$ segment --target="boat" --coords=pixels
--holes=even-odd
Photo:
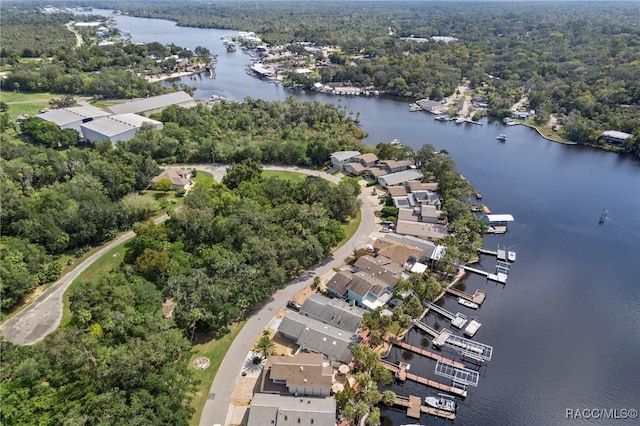
[[[450,121],[450,119],[451,119],[449,115],[437,115],[435,118],[435,120],[440,121]]]
[[[481,200],[482,198],[482,197],[481,193],[477,192],[475,192],[475,197],[477,200]]]
[[[605,222],[608,213],[608,209],[604,209],[599,220],[600,225],[601,224]]]
[[[472,302],[463,298],[459,297],[458,299],[458,303],[464,306],[474,309],[478,309],[479,307],[478,303]]]
[[[458,117],[455,121],[456,124],[461,124],[465,122],[465,119],[461,117]]]
[[[507,255],[507,259],[511,262],[515,262],[516,260],[516,252],[511,250],[508,250]]]
[[[464,335],[468,337],[473,337],[481,326],[480,322],[474,319],[475,320],[471,320],[464,330]]]
[[[230,43],[227,44],[226,47],[227,52],[235,52],[236,50],[236,48],[235,43],[230,42]]]
[[[453,400],[442,397],[425,397],[425,405],[438,409],[451,412],[456,412],[456,405]]]
[[[507,137],[507,135],[505,134],[499,134],[496,138],[497,140],[502,141],[506,141]]]

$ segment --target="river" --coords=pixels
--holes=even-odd
[[[133,41],[171,43],[191,48],[202,45],[218,55],[215,80],[200,76],[182,78],[183,82],[196,87],[195,98],[205,100],[214,94],[240,101],[247,97],[278,101],[292,95],[301,99],[337,104],[354,114],[360,113],[360,124],[369,135],[365,142],[373,144],[396,139],[417,149],[427,142],[448,152],[456,162],[459,171],[471,182],[494,213],[510,213],[516,218],[505,235],[484,237],[485,248],[495,250],[498,243],[518,251],[505,286],[487,282],[478,276],[468,276],[464,283],[467,292],[479,288],[488,292],[487,300],[477,312],[458,305],[455,299],[446,295],[443,306],[478,318],[483,325],[473,339],[494,347],[493,359],[480,369],[479,386],[469,390],[469,396],[461,403],[456,423],[462,425],[554,425],[578,423],[566,418],[566,409],[639,409],[640,396],[640,287],[640,163],[631,158],[585,147],[554,143],[539,137],[535,131],[521,126],[504,127],[501,123],[483,120],[483,126],[438,122],[424,112],[409,112],[408,102],[366,97],[337,97],[329,95],[297,92],[246,75],[244,69],[251,58],[240,51],[227,53],[219,38],[234,35],[234,31],[177,27],[173,22],[118,16],[118,28],[130,32]],[[413,373],[433,374],[434,363],[394,351],[390,356],[411,359]],[[384,426],[416,422],[396,408],[383,410]],[[392,389],[402,395],[436,394],[423,386],[408,382],[404,386],[394,385]],[[496,260],[483,255],[480,267],[492,271]],[[412,331],[408,339],[416,344],[426,343],[418,331]],[[597,223],[604,208],[609,210],[605,223]],[[505,143],[495,140],[498,133],[509,134]],[[435,420],[423,414],[421,423],[432,424]],[[611,424],[611,420],[591,420],[591,424]],[[636,424],[636,420],[619,420],[624,424]],[[93,12],[111,16],[110,10]]]

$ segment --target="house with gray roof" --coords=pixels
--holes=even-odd
[[[108,108],[113,114],[127,114],[129,113],[145,115],[149,115],[153,113],[162,111],[165,108],[171,105],[177,105],[182,107],[189,108],[196,106],[196,102],[195,99],[184,91],[180,91],[172,93],[156,96],[135,100],[119,104],[113,105]]]
[[[336,419],[336,400],[332,398],[316,398],[270,394],[256,393],[252,400],[246,425],[249,426],[334,426]]]
[[[359,339],[356,334],[343,330],[331,325],[295,312],[292,312],[283,318],[277,330],[284,336],[296,342],[302,351],[309,351],[323,354],[331,361],[340,361],[346,363],[350,362],[352,358],[351,350],[351,346],[358,343]]]
[[[108,140],[115,144],[120,141],[127,140],[131,138],[141,129],[143,124],[147,123],[159,130],[163,128],[163,123],[159,121],[150,119],[136,114],[129,113],[127,114],[111,115],[92,120],[80,126],[81,132],[84,138],[93,143],[104,140]]]
[[[352,161],[353,159],[361,154],[359,151],[339,151],[331,154],[330,157],[330,161],[333,168],[338,170],[342,170],[346,164]]]
[[[446,225],[435,223],[418,222],[406,220],[398,220],[396,226],[396,233],[404,235],[410,235],[430,240],[440,240],[448,235],[448,230]]]
[[[403,171],[397,172],[378,177],[378,183],[385,188],[391,186],[404,184],[408,181],[413,180],[421,180],[424,176],[419,170],[415,169],[408,169]]]
[[[392,293],[389,285],[371,273],[360,271],[354,274],[351,282],[348,288],[348,299],[354,301],[357,305],[369,310],[374,310],[380,306],[384,306],[385,303],[392,298]]]
[[[98,118],[112,115],[110,113],[98,108],[91,106],[79,106],[77,107],[71,107],[54,109],[38,114],[37,117],[44,120],[52,123],[56,125],[62,130],[71,128],[81,133],[81,125]]]
[[[363,319],[364,310],[345,301],[337,298],[331,299],[319,294],[312,294],[304,302],[299,312],[301,314],[313,318],[341,329],[355,333],[357,332]]]
[[[390,286],[395,286],[403,271],[402,266],[383,256],[380,259],[367,255],[358,258],[354,265],[358,270],[369,274],[377,278]]]

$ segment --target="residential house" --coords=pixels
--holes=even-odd
[[[330,161],[333,169],[342,170],[346,164],[353,160],[353,159],[361,154],[359,151],[340,151],[330,154]]]
[[[260,387],[260,392],[267,393],[288,394],[306,396],[325,397],[330,395],[333,371],[329,363],[325,362],[322,354],[302,353],[294,357],[284,356],[274,356],[268,357],[262,371],[262,376]]]
[[[416,262],[427,263],[431,263],[440,259],[445,251],[445,247],[428,240],[409,235],[402,235],[395,233],[390,233],[379,239],[374,243],[374,249],[377,253],[377,257],[383,256],[388,257],[396,262],[409,267]]]
[[[364,310],[345,301],[337,298],[331,299],[319,294],[313,294],[306,299],[299,312],[302,315],[310,317],[344,330],[355,333],[357,332],[363,319]]]
[[[415,169],[410,169],[402,171],[385,175],[378,178],[378,183],[382,186],[386,188],[391,186],[404,184],[408,181],[413,180],[421,180],[424,176],[419,170]]]
[[[348,271],[339,271],[330,279],[326,286],[328,293],[337,298],[344,299],[348,299],[348,286],[352,280],[353,276],[352,272]]]
[[[358,162],[349,162],[351,163],[347,163],[344,167],[344,172],[350,175],[357,176],[359,176],[365,173],[366,169],[363,165]]]
[[[383,176],[388,174],[387,169],[382,166],[375,166],[365,171],[368,178],[372,180],[377,181],[379,177]]]
[[[358,258],[354,265],[359,271],[367,273],[379,279],[389,286],[395,286],[403,271],[403,267],[399,264],[386,257],[382,256],[373,257],[368,255],[365,255]]]
[[[438,182],[427,182],[413,181],[409,181],[405,183],[406,191],[410,192],[423,191],[438,191],[439,187]]]
[[[410,235],[430,240],[440,240],[448,235],[448,230],[446,225],[435,223],[429,223],[404,220],[398,220],[396,226],[396,233],[404,235]]]
[[[392,298],[392,294],[388,284],[377,277],[367,272],[361,271],[353,274],[353,278],[348,288],[348,296],[349,300],[354,301],[357,305],[369,310],[374,310],[378,307],[382,307],[386,302]]]
[[[170,168],[166,168],[158,175],[154,177],[151,181],[151,188],[155,189],[157,182],[163,179],[168,179],[172,182],[173,186],[173,190],[185,189],[183,190],[189,189],[191,182],[191,172],[185,169]]]
[[[335,424],[336,410],[336,400],[333,398],[314,398],[294,396],[288,396],[272,394],[256,393],[252,400],[246,425],[249,426],[323,426]]]
[[[368,168],[372,167],[378,162],[378,158],[376,154],[372,153],[365,153],[354,157],[353,161],[360,163],[363,167]]]
[[[424,111],[429,112],[435,114],[439,114],[443,113],[447,109],[446,105],[445,105],[440,102],[434,100],[426,99],[421,99],[416,101],[416,104],[420,106]]]
[[[331,361],[338,361],[346,363],[350,362],[352,358],[351,347],[359,342],[356,334],[341,329],[295,312],[293,312],[282,318],[278,330],[283,336],[296,342],[300,347],[300,351],[309,351],[323,354]]]
[[[406,197],[407,195],[407,190],[405,186],[393,186],[387,188],[387,194],[391,196],[395,199],[397,197]]]
[[[380,166],[384,167],[388,174],[400,172],[409,169],[413,167],[413,162],[409,160],[386,160],[379,162]]]

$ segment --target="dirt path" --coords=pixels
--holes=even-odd
[[[83,41],[82,37],[74,27],[74,21],[71,21],[66,24],[67,29],[76,35],[76,47],[80,47],[83,45]]]

